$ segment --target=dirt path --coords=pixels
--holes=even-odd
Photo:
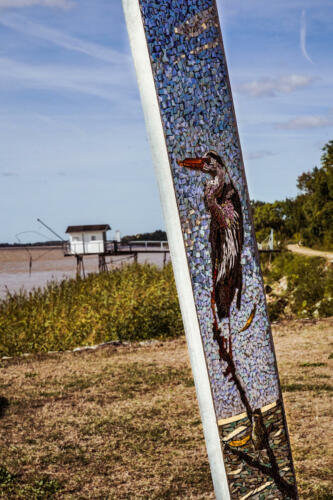
[[[290,244],[286,246],[291,252],[308,256],[312,257],[317,256],[322,257],[326,259],[331,262],[333,262],[333,252],[323,251],[314,250],[306,247],[300,246],[297,244]]]

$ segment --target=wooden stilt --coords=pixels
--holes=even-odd
[[[106,262],[105,255],[103,255],[99,254],[99,272],[107,272],[108,270],[107,264]]]
[[[83,260],[83,256],[78,254],[76,254],[77,267],[76,268],[76,274],[77,278],[85,278],[85,273]]]

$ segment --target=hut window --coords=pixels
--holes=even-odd
[[[91,236],[91,241],[95,241],[96,240],[96,236],[94,235]]]

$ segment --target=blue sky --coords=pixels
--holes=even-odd
[[[158,195],[120,0],[0,0],[0,131],[1,135],[0,162],[0,192],[2,209],[0,213],[0,241],[16,241],[15,235],[23,231],[41,231],[36,219],[40,217],[62,235],[69,224],[107,223],[124,234],[148,231],[164,227]],[[333,139],[333,58],[332,54],[333,24],[333,0],[218,0],[222,15],[222,27],[251,198],[271,201],[297,195],[296,181],[298,174],[320,164],[321,149],[328,140]],[[24,241],[34,241],[39,235],[26,233],[20,237]]]

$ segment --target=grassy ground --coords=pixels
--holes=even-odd
[[[76,498],[83,499],[165,499],[169,498],[204,499],[214,498],[185,340],[179,339],[144,346],[108,347],[95,351],[37,355],[0,361],[0,466],[0,498],[12,499]],[[333,360],[333,317],[315,322],[295,321],[274,325],[274,334],[301,498],[315,500],[333,499],[333,419],[332,408],[333,386],[332,374]]]

